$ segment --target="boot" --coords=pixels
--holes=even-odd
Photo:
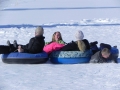
[[[9,52],[12,52],[12,45],[8,39],[7,44],[8,45],[10,49],[9,48]]]
[[[16,49],[13,44],[12,45],[8,39],[7,44],[9,47],[9,52],[14,52]]]
[[[16,40],[14,40],[13,45],[17,50],[18,46],[18,45]]]
[[[10,48],[10,46],[11,44],[9,40],[8,39],[7,44]]]

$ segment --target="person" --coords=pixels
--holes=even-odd
[[[111,52],[108,48],[103,48],[102,50],[97,52],[93,55],[92,56],[90,60],[90,63],[107,63],[107,62],[109,59]]]
[[[46,38],[42,35],[44,34],[44,30],[43,27],[39,26],[35,29],[35,37],[34,37],[30,39],[28,44],[24,45],[18,45],[16,40],[15,42],[14,40],[14,44],[10,44],[10,43],[11,42],[7,41],[9,47],[9,51],[6,52],[10,52],[8,53],[13,52],[16,50],[21,53],[23,52],[24,53],[33,53],[33,54],[42,52],[43,50],[43,48],[45,44],[44,38]]]
[[[45,43],[45,45],[52,43],[52,42],[56,42],[62,44],[67,44],[63,41],[61,33],[58,31],[57,32],[54,32],[53,36],[52,34],[52,41],[48,42]]]
[[[53,51],[60,50],[66,43],[63,41],[61,33],[58,31],[56,32],[52,35],[52,41],[50,42],[46,42],[46,44],[43,49],[45,52],[49,54],[53,52]]]
[[[108,44],[103,45],[106,47],[100,47],[101,49],[92,56],[90,60],[90,63],[107,63],[111,62],[118,63],[118,59],[117,61],[119,53],[119,52],[116,46],[115,46],[111,48],[112,47]],[[102,42],[102,44],[103,44],[103,43]],[[101,46],[101,45],[100,44],[100,46]]]
[[[90,42],[90,48],[93,54],[94,54],[99,51],[103,49],[104,48],[108,48],[110,51],[112,47],[111,46],[111,45],[104,43],[100,43],[100,47],[97,46],[98,42],[99,41],[93,41],[95,42]]]
[[[92,52],[92,54],[95,54],[98,50],[99,52],[99,49],[97,45],[98,43],[98,41],[93,41],[95,42],[90,42],[90,48]]]
[[[84,35],[82,31],[78,30],[75,35],[77,41],[73,41],[65,45],[61,50],[62,51],[82,51],[83,52],[87,50],[90,50],[90,46],[88,40],[87,39],[83,39],[84,37]]]

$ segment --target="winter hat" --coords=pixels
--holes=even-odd
[[[75,36],[77,40],[83,40],[84,36],[83,32],[79,30],[79,31],[76,32]]]
[[[35,31],[36,34],[39,35],[43,35],[44,31],[43,27],[39,26],[38,26]]]

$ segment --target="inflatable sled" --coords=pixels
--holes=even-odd
[[[119,59],[118,57],[117,62],[120,63],[120,58]]]
[[[35,54],[23,53],[16,52],[14,53],[4,54],[3,53],[1,57],[3,62],[5,63],[12,64],[36,64],[45,63],[48,59],[48,55],[44,52]]]
[[[75,64],[84,63],[88,63],[91,57],[92,53],[89,49],[88,51],[84,52],[84,53],[80,51],[56,51],[52,53],[51,53],[50,57],[50,61],[55,64]]]
[[[119,54],[119,50],[117,48],[113,47],[111,48],[111,52],[114,57],[115,59],[116,57],[117,63],[120,63],[120,59],[118,58]]]

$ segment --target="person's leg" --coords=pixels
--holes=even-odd
[[[92,50],[93,54],[94,54],[99,51],[99,48],[97,46],[98,42],[96,41],[92,42],[90,44],[90,49]]]
[[[13,45],[17,50],[18,46],[18,45],[16,40],[14,40]]]
[[[0,46],[0,54],[5,54],[10,53],[10,47],[9,46],[1,45]]]
[[[111,49],[111,58],[113,59],[111,59],[113,62],[118,63],[119,49],[118,51],[117,46],[113,46]]]
[[[18,46],[17,41],[15,39],[12,45],[8,39],[7,44],[9,46],[10,50],[8,51],[13,52],[15,51],[16,53]]]
[[[117,46],[113,46],[112,51],[111,49],[112,55],[112,59],[115,63],[119,63],[118,62],[119,50],[118,51]]]
[[[112,60],[111,58],[112,62],[117,63],[118,63],[118,59],[117,61],[118,57],[118,54],[112,54],[111,56]]]

